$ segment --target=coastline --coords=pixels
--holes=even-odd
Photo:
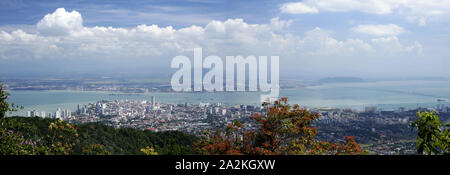
[[[450,101],[436,101],[440,98],[447,98],[450,94],[450,90],[445,87],[450,87],[450,82],[446,81],[413,81],[392,82],[390,85],[389,82],[341,83],[325,84],[318,86],[313,86],[289,88],[282,88],[280,91],[280,97],[288,97],[290,103],[309,108],[337,108],[342,109],[349,108],[362,111],[366,106],[375,106],[381,110],[395,110],[400,107],[407,109],[414,109],[420,107],[434,107],[438,104],[450,105]],[[260,105],[259,96],[262,92],[205,92],[201,93],[195,92],[157,92],[135,93],[127,93],[107,91],[90,91],[68,90],[12,90],[10,101],[18,105],[22,105],[26,108],[14,114],[26,114],[26,110],[43,110],[47,112],[55,111],[58,107],[62,108],[66,108],[73,111],[78,104],[84,105],[85,104],[103,100],[118,100],[122,99],[137,100],[150,100],[152,96],[156,96],[156,102],[170,104],[183,104],[187,102],[194,104],[202,102],[217,103],[217,102],[228,105]],[[434,86],[431,90],[429,86]]]

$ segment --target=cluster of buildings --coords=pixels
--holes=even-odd
[[[376,143],[363,147],[366,150],[368,150],[369,154],[384,155],[408,155],[417,154],[417,144],[415,140],[407,141],[402,140],[402,141],[391,142],[385,143]]]
[[[70,110],[66,109],[63,109],[59,108],[54,112],[48,112],[48,113],[44,111],[39,111],[35,110],[27,111],[27,117],[35,117],[50,118],[61,119],[63,120],[71,117],[72,116],[72,112]]]
[[[416,109],[431,111],[443,112],[445,113],[450,112],[450,106],[445,106],[445,104],[440,103],[438,104],[437,104],[435,108],[425,108],[419,107]],[[367,106],[364,108],[364,112],[368,113],[371,112],[380,112],[384,110],[379,109],[375,106]],[[393,110],[393,112],[400,113],[407,111],[408,110],[404,107],[400,107],[395,110]]]
[[[116,128],[129,127],[139,129],[145,129],[155,131],[165,131],[174,130],[183,131],[196,134],[200,134],[207,129],[223,128],[228,124],[235,120],[245,120],[250,115],[256,112],[260,112],[264,109],[260,106],[244,105],[228,106],[221,103],[206,103],[192,104],[187,102],[183,104],[168,104],[156,103],[155,97],[151,97],[151,101],[143,100],[125,100],[99,101],[85,105],[78,105],[77,110],[70,116],[62,119],[72,123],[101,122]],[[248,127],[252,126],[249,122]]]

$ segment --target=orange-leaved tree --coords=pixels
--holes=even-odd
[[[346,137],[344,143],[332,143],[318,140],[314,138],[318,132],[317,128],[312,126],[312,122],[319,118],[320,114],[309,111],[296,105],[292,106],[288,104],[287,98],[281,98],[272,104],[266,102],[262,104],[265,109],[265,113],[261,115],[257,113],[250,116],[256,123],[256,129],[244,130],[243,124],[237,121],[228,125],[225,132],[216,131],[212,134],[206,134],[195,146],[201,154],[221,154],[244,155],[294,155],[298,154],[302,155],[327,154],[361,154],[362,152],[359,146],[356,142],[353,137]]]

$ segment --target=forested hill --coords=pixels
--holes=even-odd
[[[136,155],[143,154],[140,150],[148,146],[153,147],[158,154],[191,154],[192,150],[191,145],[199,139],[195,136],[177,131],[155,132],[147,130],[144,131],[131,128],[122,128],[118,129],[99,123],[90,123],[86,124],[80,124],[74,125],[77,130],[78,135],[78,140],[73,149],[73,154],[82,154],[82,149],[87,146],[94,144],[101,144],[114,155],[129,154]],[[50,123],[57,121],[54,119],[48,119],[37,117],[9,117],[7,120],[27,127],[10,128],[22,133],[25,137],[36,138],[43,138],[50,134],[49,127]]]

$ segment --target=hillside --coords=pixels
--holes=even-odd
[[[129,128],[123,128],[117,129],[98,123],[90,123],[86,124],[80,124],[74,125],[77,130],[79,142],[74,146],[72,154],[82,154],[83,147],[94,144],[101,144],[114,155],[135,155],[144,154],[139,150],[148,146],[154,147],[159,154],[192,154],[191,145],[199,139],[195,136],[176,131],[159,132],[145,131]],[[30,117],[11,117],[6,119],[13,123],[21,124],[26,127],[19,127],[11,128],[28,138],[42,138],[50,134],[49,129],[50,123],[57,121],[54,119],[46,119],[38,117],[28,118]],[[43,138],[42,143],[43,144],[47,144]]]

